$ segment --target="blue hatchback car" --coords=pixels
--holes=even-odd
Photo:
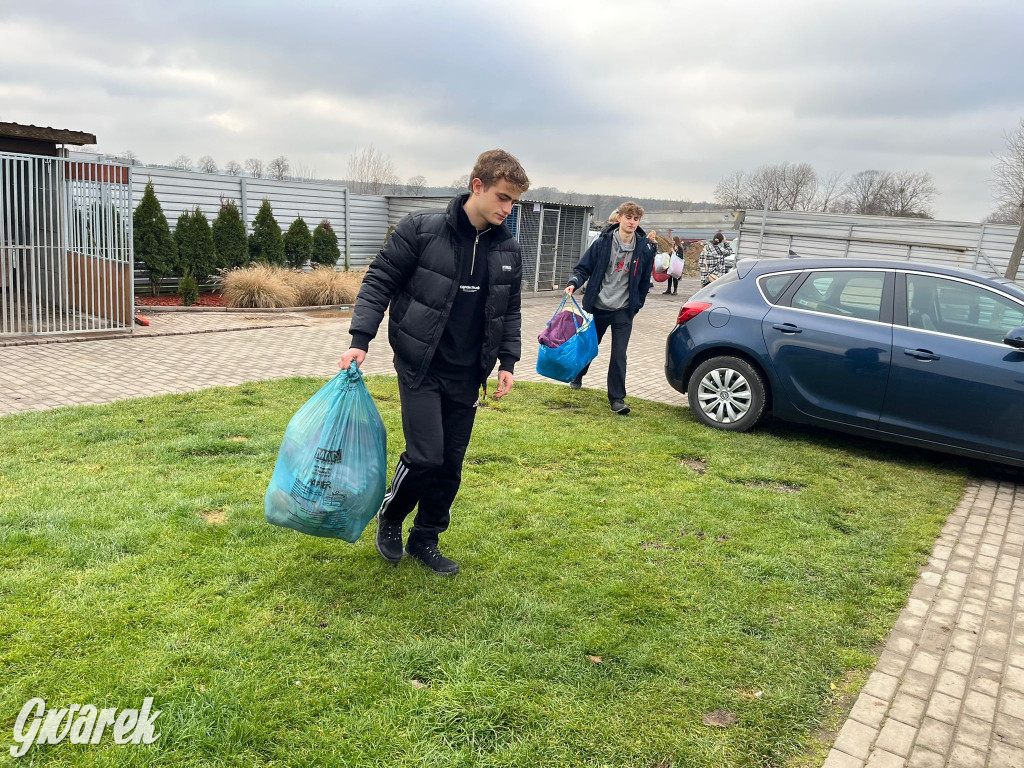
[[[671,387],[687,395],[694,416],[709,427],[748,431],[768,412],[782,419],[1024,467],[1024,290],[1013,283],[966,270],[898,261],[794,258],[740,261],[736,269],[699,291],[682,308],[667,342],[666,375]]]

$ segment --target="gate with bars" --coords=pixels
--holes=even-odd
[[[0,152],[0,337],[48,334],[78,334],[132,329],[134,313],[131,167],[112,163],[74,161],[62,158]]]

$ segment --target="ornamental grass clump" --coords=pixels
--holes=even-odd
[[[318,306],[348,304],[354,303],[366,271],[337,271],[331,267],[319,266],[311,271],[301,274],[298,284],[300,306]]]
[[[229,307],[254,308],[272,308],[293,307],[298,305],[298,292],[293,283],[293,274],[280,268],[259,264],[254,264],[247,268],[237,269],[224,272],[221,282],[225,304]]]

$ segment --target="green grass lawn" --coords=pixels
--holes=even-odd
[[[742,436],[699,427],[686,409],[639,401],[626,419],[610,413],[602,392],[520,383],[509,397],[480,410],[444,550],[463,565],[456,579],[439,578],[407,559],[394,568],[376,556],[372,524],[357,545],[305,536],[264,523],[263,497],[287,420],[323,381],[296,379],[0,419],[0,763],[15,761],[7,755],[16,716],[27,699],[43,696],[51,706],[139,707],[146,696],[154,696],[161,738],[153,745],[37,746],[17,762],[24,765],[309,766],[776,766],[801,762],[841,688],[869,669],[966,478],[965,464],[941,456],[778,425]],[[370,387],[389,431],[389,465],[402,449],[397,387],[392,378],[370,378]],[[708,727],[701,716],[718,708],[737,716],[730,728]]]

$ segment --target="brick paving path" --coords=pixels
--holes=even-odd
[[[1024,544],[1024,489],[1011,483],[986,481],[970,486],[956,510],[949,516],[928,562],[891,633],[883,653],[836,740],[823,768],[903,767],[1024,768],[1024,572],[1021,567]]]
[[[298,376],[330,376],[337,372],[337,359],[349,347],[348,318],[301,313],[267,314],[152,312],[150,327],[138,327],[133,337],[93,339],[88,341],[0,347],[0,414],[52,408],[70,404],[103,403],[126,398],[188,391],[219,385],[235,385],[247,381]],[[630,342],[627,387],[630,396],[681,405],[687,400],[668,386],[663,372],[665,339],[686,296],[697,288],[697,281],[682,281],[680,296],[667,296],[654,291],[637,317]],[[523,381],[551,381],[535,375],[537,336],[556,307],[561,295],[544,295],[523,300],[523,358],[516,368],[516,379]],[[387,345],[385,320],[363,368],[367,373],[394,374],[392,355]],[[610,337],[606,339],[584,386],[604,389]]]
[[[1024,768],[1024,486],[985,480],[970,487],[945,526],[873,672],[842,729],[823,768],[973,766]],[[0,414],[163,394],[271,378],[333,375],[338,357],[348,347],[347,318],[305,314],[153,313],[151,327],[138,329],[134,337],[22,346],[0,346]],[[635,323],[629,350],[627,389],[631,397],[684,405],[686,399],[666,385],[663,371],[665,338],[685,297],[698,287],[695,280],[683,280],[680,296],[665,296],[655,287]],[[547,381],[534,374],[537,336],[560,299],[550,294],[523,300],[524,353],[515,373],[518,381]],[[394,373],[383,327],[364,366],[368,373]],[[584,386],[605,389],[608,338]]]

